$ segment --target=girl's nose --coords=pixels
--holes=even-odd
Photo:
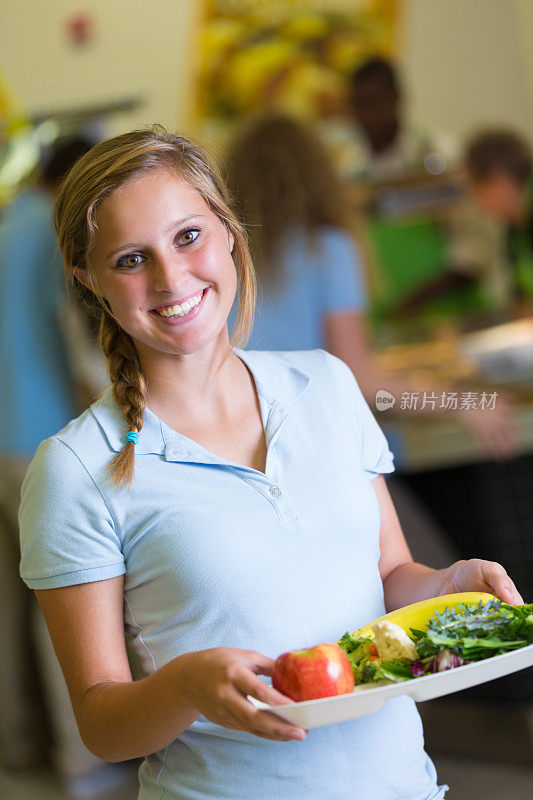
[[[153,273],[153,286],[156,291],[172,291],[180,279],[183,273],[183,265],[174,252],[173,254],[159,254],[154,258]]]

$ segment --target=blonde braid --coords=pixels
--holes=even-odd
[[[113,388],[113,396],[116,404],[123,414],[128,424],[128,431],[140,432],[143,426],[146,397],[146,384],[136,349],[130,336],[120,326],[108,310],[104,308],[100,326],[100,344],[108,362],[108,369]],[[130,484],[133,478],[135,454],[135,444],[129,440],[123,448],[113,459],[110,465],[111,479],[115,485]]]

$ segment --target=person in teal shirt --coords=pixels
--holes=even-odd
[[[62,261],[51,219],[54,197],[61,179],[73,162],[92,145],[81,136],[58,140],[49,148],[40,170],[39,180],[25,187],[0,213],[0,627],[3,632],[4,655],[0,662],[0,694],[3,698],[0,719],[0,764],[7,769],[29,768],[51,756],[62,777],[68,779],[75,772],[94,770],[95,762],[73,730],[71,709],[59,701],[65,694],[63,681],[53,652],[42,633],[44,622],[31,594],[20,580],[18,566],[20,555],[17,517],[22,481],[29,463],[41,442],[67,423],[80,409],[60,323],[60,313],[66,298]],[[51,753],[50,745],[53,739],[56,745]]]
[[[79,409],[59,320],[60,310],[65,301],[65,291],[62,261],[51,219],[54,198],[61,179],[72,165],[92,144],[82,136],[57,141],[51,148],[43,163],[39,180],[21,191],[0,213],[0,371],[2,375],[2,391],[0,395],[0,455],[29,462],[41,441],[67,422]]]
[[[40,443],[72,417],[77,409],[74,396],[74,388],[68,371],[66,355],[59,324],[59,309],[65,295],[62,264],[50,218],[54,196],[44,187],[27,188],[5,208],[0,218],[0,369],[2,376],[2,391],[0,395],[0,448],[3,454],[29,461]]]

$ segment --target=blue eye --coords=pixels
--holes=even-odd
[[[138,266],[142,263],[142,256],[137,253],[132,253],[134,254],[129,254],[122,257],[117,261],[117,266],[122,267],[127,267],[132,268]]]
[[[198,237],[201,230],[192,228],[185,231],[178,236],[178,242],[183,245],[189,245],[193,243]]]

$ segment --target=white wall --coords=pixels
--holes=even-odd
[[[528,98],[527,106],[528,110],[530,136],[533,136],[533,45],[533,4],[532,0],[515,0],[516,13],[515,22],[518,34],[518,44],[521,53]]]
[[[58,108],[110,101],[117,97],[137,92],[144,96],[145,103],[138,111],[112,119],[112,133],[127,129],[135,125],[159,122],[172,128],[179,124],[188,124],[191,109],[193,68],[197,50],[196,46],[198,22],[201,6],[196,0],[84,0],[2,0],[2,23],[0,27],[0,56],[2,72],[29,111],[36,112],[49,108]],[[93,44],[76,48],[69,44],[64,33],[65,19],[74,13],[89,10],[95,18],[96,34]]]
[[[533,54],[531,50],[533,27],[533,2],[529,0],[406,0],[400,32],[400,49],[405,83],[409,90],[410,107],[413,117],[424,126],[444,129],[461,136],[470,134],[476,127],[484,125],[511,125],[527,135],[533,130]]]

